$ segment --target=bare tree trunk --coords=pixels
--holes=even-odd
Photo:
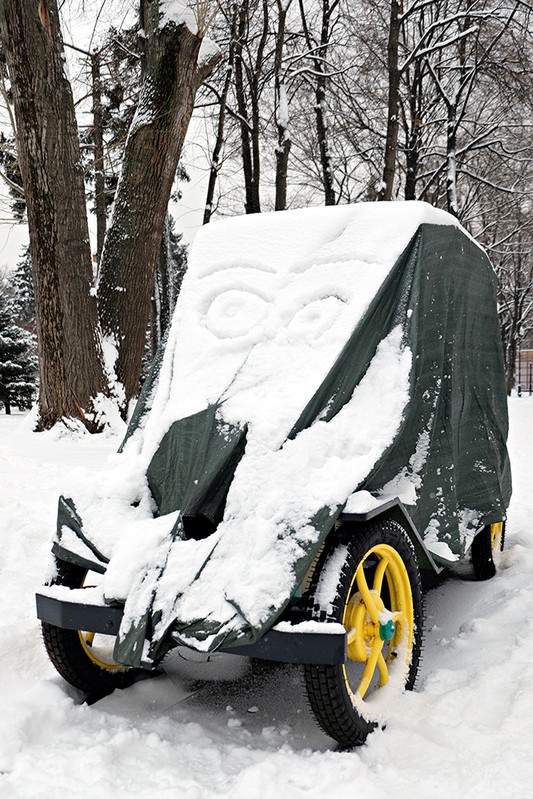
[[[245,214],[257,213],[261,212],[260,193],[260,144],[259,140],[260,126],[259,101],[260,90],[259,85],[263,78],[264,60],[264,52],[268,34],[268,1],[262,0],[262,21],[259,33],[256,54],[253,64],[245,64],[245,52],[249,38],[249,25],[252,13],[249,0],[241,0],[239,11],[235,49],[235,88],[241,136],[241,151],[245,189]]]
[[[304,0],[299,0],[300,11],[306,44],[310,52],[315,52],[313,63],[315,76],[315,113],[317,138],[319,149],[325,205],[334,205],[336,201],[334,185],[334,177],[329,148],[329,138],[326,114],[326,106],[328,79],[326,73],[326,62],[330,35],[331,17],[332,13],[338,5],[339,0],[335,0],[330,4],[330,0],[322,0],[322,17],[321,22],[320,45],[316,47],[309,30],[304,4]]]
[[[97,228],[97,239],[96,262],[100,263],[105,237],[107,222],[105,191],[104,149],[103,134],[101,88],[100,52],[95,52],[91,56],[93,115],[94,174],[95,186],[95,209]]]
[[[275,193],[275,210],[285,210],[287,205],[287,180],[288,164],[291,142],[289,127],[289,111],[286,87],[282,72],[285,39],[286,19],[291,0],[277,0],[278,14],[278,29],[276,34],[275,57],[274,71],[275,75],[276,121],[277,133]]]
[[[260,179],[261,167],[260,134],[261,127],[260,114],[260,98],[261,92],[260,85],[263,79],[265,56],[265,48],[267,43],[269,31],[269,0],[262,0],[262,24],[257,51],[256,59],[251,81],[251,138],[253,173],[253,202],[257,212],[260,212]]]
[[[211,158],[211,164],[204,211],[203,224],[209,224],[214,208],[214,202],[215,190],[220,168],[220,156],[224,140],[227,101],[234,70],[236,28],[238,15],[236,2],[232,7],[232,12],[229,49],[227,63],[226,74],[222,91],[219,102],[219,112],[216,136]]]
[[[40,429],[46,429],[65,416],[81,418],[89,429],[95,429],[92,400],[96,394],[107,390],[98,335],[98,323],[85,204],[83,175],[71,87],[64,73],[64,60],[56,0],[4,0],[0,5],[0,34],[11,80],[17,124],[17,145],[27,204],[30,236],[30,249],[35,291],[40,373]]]
[[[124,389],[126,403],[137,394],[146,331],[149,320],[156,262],[159,255],[171,190],[179,159],[192,111],[197,83],[197,63],[202,37],[191,32],[185,24],[168,23],[160,29],[159,1],[145,4],[146,57],[143,83],[136,114],[129,132],[111,221],[107,233],[99,276],[99,309],[103,334],[116,346],[115,372]]]
[[[333,182],[333,171],[328,144],[329,138],[325,112],[326,92],[325,77],[321,76],[317,81],[315,114],[316,114],[317,135],[319,140],[320,158],[324,191],[325,205],[335,205],[336,200]]]
[[[507,343],[507,346],[504,351],[505,359],[505,378],[507,395],[510,396],[515,383],[515,370],[517,355],[517,340],[512,336]]]
[[[330,18],[332,9],[329,4],[329,0],[323,0],[323,11],[321,33],[321,47],[319,53],[320,59],[316,61],[315,69],[318,73],[316,85],[316,102],[315,109],[317,129],[324,188],[325,205],[334,205],[336,200],[333,182],[333,171],[330,158],[328,128],[326,118],[326,105],[327,83],[325,62],[327,57],[330,31]],[[334,1],[333,6],[338,5]]]
[[[389,83],[388,98],[387,129],[384,156],[384,166],[381,186],[378,195],[378,200],[392,200],[396,168],[397,148],[399,126],[400,82],[400,72],[398,60],[401,20],[402,4],[401,0],[391,0],[391,5],[389,33],[387,56],[388,76]]]
[[[259,212],[261,207],[256,207],[254,185],[254,179],[251,144],[251,129],[248,112],[244,79],[244,71],[243,54],[247,33],[249,9],[248,0],[244,0],[241,4],[239,11],[239,17],[235,50],[235,84],[237,107],[239,118],[241,141],[241,154],[243,165],[243,171],[245,187],[245,213]]]
[[[457,217],[458,213],[457,182],[457,110],[455,104],[449,102],[447,111],[446,160],[446,186],[447,208],[448,212]]]
[[[152,356],[155,354],[171,321],[176,301],[176,295],[174,283],[174,267],[170,243],[170,220],[167,214],[154,281],[153,303]]]
[[[419,167],[420,138],[422,123],[422,64],[418,58],[414,64],[412,77],[410,81],[409,92],[409,109],[410,113],[409,126],[406,136],[406,172],[404,196],[406,200],[416,200],[416,189]]]

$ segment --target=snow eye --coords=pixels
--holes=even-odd
[[[302,338],[309,341],[315,341],[319,338],[334,325],[339,316],[346,306],[345,301],[336,296],[329,296],[324,298],[312,301],[299,310],[298,310],[288,326],[288,331],[291,336]]]
[[[242,337],[259,326],[269,313],[270,304],[257,294],[248,290],[238,289],[233,289],[224,292],[213,299],[206,313],[206,328],[216,337],[222,339]]]

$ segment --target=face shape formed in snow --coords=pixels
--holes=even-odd
[[[172,365],[172,378],[169,388],[167,410],[171,415],[167,422],[200,411],[211,403],[222,400],[224,420],[233,423],[246,422],[266,444],[279,445],[333,363],[365,306],[361,290],[355,290],[352,272],[357,265],[358,273],[365,272],[372,289],[382,281],[382,270],[372,270],[372,265],[350,261],[327,263],[289,264],[273,269],[268,262],[259,262],[255,259],[242,264],[235,260],[219,264],[211,271],[190,276],[184,287],[181,310],[175,326],[176,344]]]
[[[231,263],[208,274],[200,275],[188,282],[186,302],[178,327],[169,405],[177,418],[191,414],[218,400],[223,402],[223,419],[232,423],[247,422],[261,439],[275,446],[281,442],[332,363],[349,334],[354,323],[354,297],[339,273],[336,280],[329,265],[312,265],[301,271],[281,270],[271,271],[266,263],[240,266]],[[338,263],[336,271],[346,273],[347,265]],[[295,372],[299,378],[295,386]]]
[[[376,209],[374,204],[325,209],[321,208],[232,219],[205,227],[195,242],[179,300],[152,415],[145,429],[149,440],[153,428],[153,443],[175,420],[196,413],[212,403],[223,401],[223,421],[248,424],[249,430],[269,447],[279,446],[326,375],[393,264],[422,220],[407,203],[405,212]],[[389,215],[389,224],[382,222]]]

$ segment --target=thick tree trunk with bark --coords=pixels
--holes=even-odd
[[[137,394],[146,331],[150,313],[155,267],[159,254],[173,181],[193,108],[196,85],[196,73],[201,37],[191,32],[185,24],[167,23],[163,28],[159,27],[159,2],[152,2],[145,5],[146,56],[144,77],[138,107],[126,144],[122,172],[117,191],[112,217],[106,238],[99,275],[99,309],[103,333],[117,348],[115,371],[124,388],[126,403]]]
[[[17,126],[17,146],[28,211],[31,257],[35,290],[40,372],[40,429],[48,428],[63,417],[80,417],[89,429],[97,427],[92,417],[92,397],[107,390],[99,342],[96,301],[94,294],[91,256],[85,206],[84,183],[71,87],[64,73],[64,61],[56,0],[2,0],[0,7],[0,34],[11,80]]]

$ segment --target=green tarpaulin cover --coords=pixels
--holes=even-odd
[[[322,543],[343,509],[362,511],[397,495],[405,504],[414,523],[436,561],[458,571],[466,565],[473,536],[483,525],[505,519],[511,488],[507,445],[507,411],[500,336],[496,307],[496,277],[485,254],[459,227],[422,222],[386,275],[320,381],[279,443],[261,450],[246,419],[226,419],[227,389],[201,409],[170,422],[145,469],[155,516],[169,520],[165,533],[158,538],[156,550],[130,582],[127,597],[106,593],[107,601],[125,601],[125,617],[114,651],[117,661],[130,665],[157,658],[165,649],[169,629],[178,642],[206,649],[254,641],[274,623],[300,585]],[[75,500],[61,499],[55,553],[106,572],[111,555],[85,531]],[[284,499],[292,455],[296,464],[309,463],[309,493],[296,510]],[[154,367],[127,434],[125,452],[142,426],[158,391],[159,367]],[[257,491],[257,517],[241,514],[240,484],[249,495]],[[321,459],[320,452],[334,441],[336,449]],[[270,548],[261,550],[261,526]],[[353,441],[360,441],[361,454],[350,451]],[[264,484],[253,477],[264,467]],[[269,594],[269,568],[275,585]],[[372,453],[367,438],[378,442]],[[295,477],[294,492],[302,495]],[[284,351],[290,358],[290,340]]]

